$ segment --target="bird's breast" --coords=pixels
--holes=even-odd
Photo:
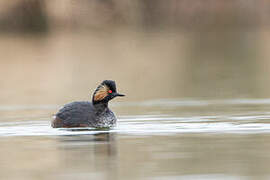
[[[99,127],[111,127],[115,126],[116,122],[116,118],[113,112],[109,111],[107,111],[103,113],[98,116],[96,120],[96,125],[94,126]]]

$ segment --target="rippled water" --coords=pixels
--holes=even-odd
[[[86,128],[54,129],[50,127],[50,117],[43,116],[25,117],[19,117],[20,120],[25,119],[24,121],[16,121],[17,117],[9,117],[11,122],[2,122],[0,125],[0,136],[33,136],[70,135],[91,134],[106,133],[112,133],[138,135],[157,135],[181,133],[266,133],[270,133],[270,125],[269,121],[270,117],[270,112],[261,110],[254,111],[250,111],[250,106],[254,106],[256,110],[258,106],[270,106],[270,99],[240,99],[236,100],[214,100],[210,101],[196,100],[181,100],[177,101],[173,100],[165,100],[149,101],[133,103],[125,103],[115,104],[113,108],[138,108],[149,107],[157,109],[157,111],[147,115],[136,114],[132,115],[118,115],[118,125],[112,129],[102,130],[97,130],[90,128]],[[40,106],[1,106],[0,110],[5,111],[38,110],[42,111],[55,110],[57,106],[49,105],[42,105]],[[215,111],[210,111],[208,116],[205,111],[203,115],[198,111],[196,116],[192,110],[200,108],[202,109],[209,107],[209,111],[215,107]],[[189,116],[185,110],[185,115],[181,117],[181,108],[190,108],[190,114]],[[225,113],[229,109],[233,109],[238,110],[234,113]],[[219,114],[217,108],[221,109],[224,108],[224,114]],[[173,111],[168,114],[167,110]]]
[[[96,130],[92,128],[86,128],[54,129],[50,127],[50,121],[27,121],[21,122],[1,123],[0,130],[0,136],[40,136],[63,135],[72,135],[108,133],[112,133],[136,135],[159,135],[181,133],[256,133],[270,133],[270,123],[266,121],[270,120],[270,114],[263,115],[259,114],[258,115],[234,116],[204,116],[184,117],[180,117],[165,115],[151,115],[145,116],[141,115],[125,116],[120,116],[118,120],[118,126],[111,129],[106,130]]]
[[[240,99],[218,100],[205,100],[187,99],[173,100],[168,99],[139,102],[114,103],[111,108],[115,111],[118,117],[118,123],[115,128],[99,130],[87,128],[54,129],[50,127],[51,117],[59,105],[22,106],[0,106],[0,139],[1,147],[0,179],[87,179],[91,178],[106,179],[144,179],[270,179],[270,173],[268,167],[270,160],[269,146],[270,128],[270,99]]]

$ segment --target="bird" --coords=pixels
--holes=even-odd
[[[108,102],[116,97],[121,97],[126,95],[118,93],[116,89],[116,85],[115,81],[111,80],[104,80],[96,89],[93,94],[92,98],[92,102],[88,101],[77,101],[69,103],[63,106],[55,115],[50,125],[54,128],[62,128],[85,127],[102,128],[106,128],[115,127],[117,119],[113,112],[108,108]]]

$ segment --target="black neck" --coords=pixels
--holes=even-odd
[[[103,110],[107,108],[108,108],[108,102],[104,102],[100,101],[101,102],[93,102],[94,107],[99,110]]]

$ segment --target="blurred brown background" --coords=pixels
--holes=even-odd
[[[264,0],[37,0],[2,0],[0,4],[0,165],[0,179],[18,179],[22,180],[51,179],[137,179],[157,180],[164,179],[250,179],[270,179],[269,169],[270,161],[269,145],[270,95],[270,29],[269,25],[270,13],[270,1]],[[105,79],[113,79],[118,83],[118,91],[128,96],[112,100],[112,109],[119,119],[117,127],[111,131],[95,131],[96,135],[91,135],[93,131],[78,131],[58,130],[50,128],[51,115],[55,113],[60,105],[77,100],[91,100],[92,93],[100,82]],[[79,135],[80,132],[88,132],[88,136]]]
[[[0,102],[4,104],[60,104],[68,101],[90,99],[93,91],[103,79],[113,79],[117,82],[119,91],[128,95],[125,101],[135,101],[149,99],[172,98],[216,98],[269,97],[269,77],[270,73],[269,60],[270,54],[268,49],[270,45],[269,30],[270,2],[263,0],[198,0],[194,1],[182,0],[150,0],[146,1],[118,0],[60,0],[56,1],[28,0],[0,1]]]

